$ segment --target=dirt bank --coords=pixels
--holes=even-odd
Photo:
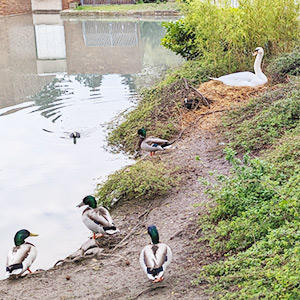
[[[191,282],[195,277],[203,261],[215,259],[209,253],[205,251],[205,247],[196,242],[201,232],[197,232],[197,222],[199,209],[192,205],[208,201],[198,180],[199,177],[209,177],[209,172],[214,171],[225,174],[228,170],[228,166],[220,154],[219,147],[213,134],[206,131],[191,129],[176,145],[174,149],[152,159],[168,161],[172,164],[183,166],[183,171],[181,175],[183,179],[180,187],[172,189],[167,197],[158,199],[150,203],[145,201],[120,204],[113,212],[114,217],[122,232],[122,236],[116,238],[105,248],[104,253],[110,253],[117,242],[134,228],[133,232],[122,247],[115,249],[112,257],[106,256],[99,260],[93,259],[86,259],[76,263],[69,263],[43,272],[30,275],[18,280],[6,280],[0,282],[0,289],[1,299],[159,299],[206,299],[205,287],[201,286],[194,287]],[[140,249],[150,241],[145,228],[150,224],[156,224],[160,232],[161,240],[169,244],[173,251],[174,259],[166,276],[165,281],[157,285],[151,285],[140,268],[138,260]],[[200,156],[200,160],[195,160],[196,156]]]

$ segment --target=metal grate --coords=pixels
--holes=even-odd
[[[87,21],[83,21],[82,25],[83,27],[83,35],[86,46],[91,47],[134,47],[138,45],[138,24],[134,22],[121,22]]]

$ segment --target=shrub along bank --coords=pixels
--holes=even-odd
[[[212,63],[216,68],[221,66],[228,72],[233,72],[237,70],[246,70],[252,67],[252,62],[251,53],[256,47],[260,46],[264,48],[267,55],[272,56],[291,50],[298,41],[299,23],[298,19],[299,7],[298,1],[290,0],[247,0],[239,1],[239,7],[235,8],[231,7],[231,1],[225,0],[214,1],[204,0],[191,0],[182,2],[181,8],[185,17],[178,21],[166,24],[167,33],[162,42],[166,47],[188,59],[201,59],[206,62]]]

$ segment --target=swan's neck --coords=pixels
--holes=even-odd
[[[265,76],[262,71],[261,68],[261,64],[263,56],[263,54],[257,54],[254,65],[255,76],[256,74],[259,77]]]

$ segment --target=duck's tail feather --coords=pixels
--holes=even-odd
[[[167,142],[161,145],[162,148],[165,148],[172,145],[174,143],[175,143],[176,140],[175,140],[171,142]]]
[[[23,268],[23,264],[21,263],[17,263],[19,264],[14,264],[7,267],[6,268],[6,272],[10,275],[17,275],[21,273],[22,273]]]
[[[147,267],[147,275],[149,279],[154,280],[163,276],[164,272],[162,265],[161,267],[153,269],[151,269]]]
[[[109,227],[103,227],[103,229],[106,233],[111,235],[116,233],[119,232],[119,229],[116,228],[116,226],[113,226]]]

